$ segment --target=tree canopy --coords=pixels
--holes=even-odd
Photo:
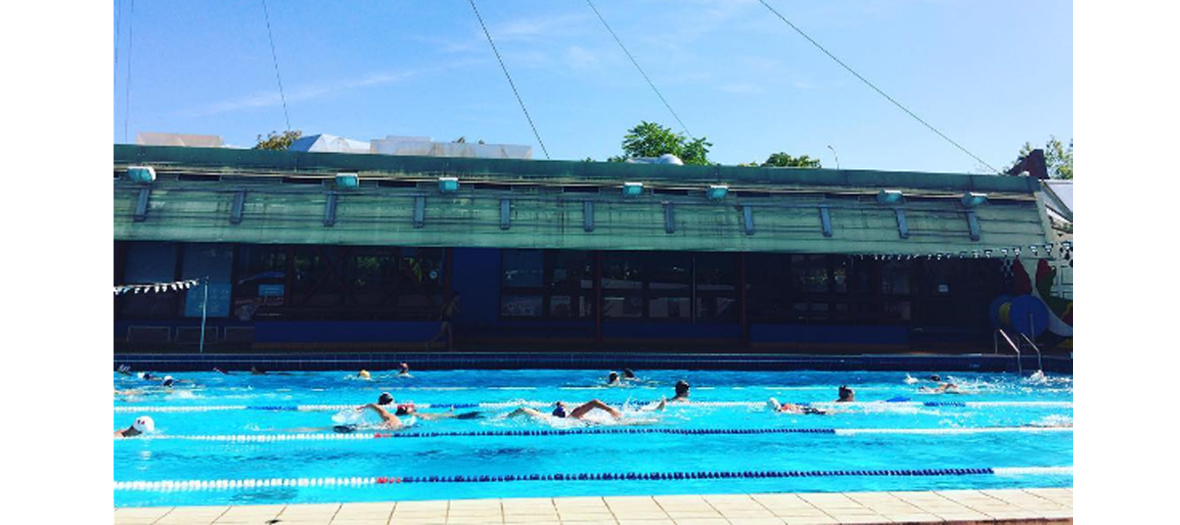
[[[280,133],[273,131],[268,134],[265,138],[261,135],[257,135],[257,142],[253,149],[272,150],[288,150],[292,143],[303,136],[301,130],[290,130]]]
[[[1043,148],[1045,155],[1046,166],[1050,177],[1057,179],[1073,179],[1073,142],[1071,138],[1067,146],[1054,136],[1051,136]],[[1025,142],[1018,153],[1018,159],[1023,158],[1031,152],[1034,148],[1029,142]],[[1015,165],[1015,162],[1010,167]]]
[[[822,166],[820,159],[810,158],[807,154],[796,157],[784,152],[778,152],[770,155],[765,162],[760,163],[756,161],[737,165],[741,167],[784,167],[807,168],[821,168]]]
[[[690,139],[679,133],[673,132],[671,128],[665,127],[657,123],[641,121],[641,123],[630,129],[624,137],[622,145],[623,155],[618,157],[612,157],[608,160],[614,162],[621,162],[632,157],[658,157],[665,154],[677,155],[687,165],[706,165],[711,164],[707,157],[709,149],[712,145],[706,138]]]

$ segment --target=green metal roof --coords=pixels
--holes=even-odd
[[[148,164],[158,167],[173,166],[222,172],[282,172],[294,174],[328,174],[344,171],[395,176],[410,174],[448,174],[470,179],[492,179],[502,181],[579,181],[590,182],[617,181],[726,183],[794,187],[896,188],[922,190],[991,192],[1032,194],[1038,190],[1037,180],[1025,177],[965,174],[788,168],[761,168],[730,166],[686,166],[600,162],[398,156],[158,146],[114,145],[114,165]]]

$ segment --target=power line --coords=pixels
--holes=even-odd
[[[272,54],[272,59],[275,71],[284,113],[287,131],[289,132],[291,128],[286,100],[278,64],[273,37],[266,0],[262,0],[269,42]]]
[[[115,85],[117,89],[118,63],[118,54],[121,35],[121,31],[120,27],[121,21],[121,1],[116,0],[115,4],[116,8],[116,17],[114,59]]]
[[[469,0],[475,14],[496,57],[525,116],[531,128],[547,159],[551,158],[550,157],[538,131],[530,116],[501,56],[498,51],[490,34],[477,8],[474,0]]]
[[[134,9],[135,1],[131,0],[130,4],[129,23],[129,34],[127,58],[127,70],[125,86],[125,101],[124,116],[123,137],[124,143],[128,143],[128,125],[131,108],[130,103],[130,96],[132,73],[133,32],[134,22]]]
[[[665,106],[680,125],[691,138],[695,139],[692,134],[665,98],[654,84],[634,57],[628,50],[621,40],[597,9],[591,0],[586,0],[586,2],[596,15],[613,38],[630,60]]]
[[[770,5],[764,0],[757,0],[764,6],[813,45],[841,66],[890,102],[948,142],[994,172],[999,173],[1001,172],[940,131],[894,99],[842,61],[809,36]]]

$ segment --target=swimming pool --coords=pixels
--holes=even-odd
[[[455,371],[415,371],[412,378],[397,377],[396,371],[373,371],[371,380],[356,379],[355,372],[296,372],[264,375],[203,373],[174,374],[180,382],[171,391],[132,376],[114,375],[116,389],[141,389],[142,394],[116,395],[112,428],[125,428],[140,414],[153,417],[157,430],[152,436],[114,440],[115,505],[126,506],[298,503],[543,496],[899,490],[1073,486],[1072,377],[1023,378],[1010,374],[913,371],[918,383],[908,384],[905,372],[813,372],[637,371],[640,380],[617,387],[605,386],[605,370]],[[399,403],[413,401],[422,412],[481,412],[483,419],[418,420],[399,433],[362,427],[351,433],[333,432],[333,425],[376,420],[346,408],[375,401],[381,392],[390,392]],[[632,426],[502,417],[523,403],[548,413],[553,401],[579,402],[595,399],[626,407],[624,421],[642,423]],[[764,406],[768,397],[833,410],[829,415],[775,414]],[[664,411],[649,411],[642,405],[673,394],[673,384],[682,379],[692,384],[690,405],[669,404]],[[956,395],[918,392],[932,372],[956,382],[964,393]],[[856,390],[857,403],[830,405],[840,384]]]

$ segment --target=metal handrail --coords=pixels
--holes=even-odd
[[[997,329],[997,333],[1003,336],[1004,339],[1015,352],[1016,353],[1018,368],[1018,374],[1023,375],[1022,365],[1021,352],[1018,346],[1006,333],[1002,328]]]
[[[1019,335],[1036,351],[1038,359],[1038,369],[1043,371],[1042,356],[1041,352],[1037,346],[1029,337],[1022,333]]]

